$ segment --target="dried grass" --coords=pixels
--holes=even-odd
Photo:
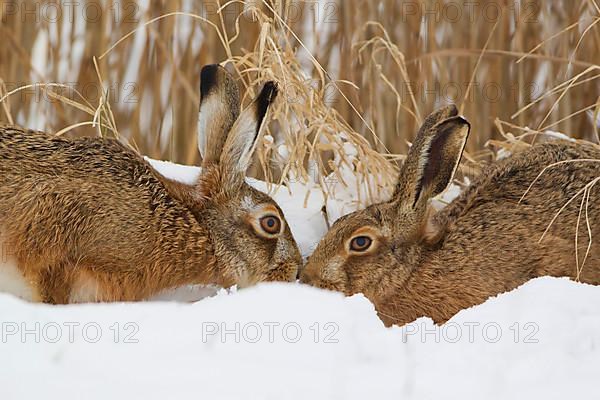
[[[235,72],[245,90],[244,102],[248,101],[261,82],[274,78],[283,92],[276,104],[264,145],[259,147],[254,175],[272,181],[312,178],[322,182],[327,173],[338,173],[340,165],[332,161],[335,153],[344,162],[344,146],[352,143],[359,155],[351,162],[359,180],[370,174],[379,177],[361,197],[367,202],[378,196],[379,189],[391,185],[395,176],[394,160],[401,159],[424,116],[441,105],[456,102],[474,126],[461,172],[476,175],[481,160],[491,159],[493,152],[483,149],[486,143],[513,149],[531,144],[544,129],[560,130],[576,138],[597,141],[600,106],[600,8],[597,0],[506,2],[485,0],[462,10],[458,19],[452,13],[460,3],[448,1],[341,0],[324,2],[275,0],[235,1],[153,1],[147,10],[132,1],[110,2],[87,1],[88,16],[80,5],[71,14],[63,6],[61,18],[50,19],[48,4],[27,0],[0,9],[0,31],[5,40],[0,50],[0,121],[71,135],[118,135],[151,157],[198,165],[196,143],[199,73],[203,64],[220,62]],[[97,18],[89,16],[89,9],[101,10]],[[502,13],[498,18],[489,18],[494,9]]]

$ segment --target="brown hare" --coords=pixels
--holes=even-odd
[[[165,178],[158,173],[138,154],[116,140],[97,138],[68,139],[12,127],[0,127],[0,236],[3,250],[0,267],[18,288],[17,292],[34,300],[55,303],[91,301],[131,301],[145,298],[165,289],[187,284],[248,285],[261,281],[293,281],[303,260],[281,210],[273,200],[245,183],[245,173],[268,109],[278,90],[272,82],[266,83],[253,103],[241,113],[238,89],[232,77],[219,65],[203,67],[201,75],[201,102],[199,118],[199,147],[203,156],[202,172],[195,185],[185,185]]]
[[[559,142],[538,145],[489,167],[451,204],[437,213],[428,205],[429,200],[444,190],[451,180],[457,167],[470,130],[468,122],[458,115],[456,107],[450,106],[437,111],[426,119],[402,167],[394,195],[389,202],[375,205],[346,216],[337,221],[319,244],[301,272],[301,281],[320,287],[341,291],[348,295],[362,292],[373,302],[381,318],[387,325],[408,323],[422,316],[428,316],[438,323],[444,322],[460,310],[483,302],[490,297],[512,289],[535,277],[546,275],[576,277],[584,282],[600,284],[600,210],[597,206],[600,185],[591,188],[587,215],[593,238],[585,264],[580,272],[587,249],[590,244],[584,206],[581,222],[577,224],[584,187],[600,175],[600,150],[590,145]],[[586,158],[587,161],[567,162],[547,168],[521,202],[521,197],[544,168],[552,163]],[[542,235],[560,208],[576,195],[580,196],[564,208],[542,239]],[[575,233],[578,227],[578,258],[575,257]]]

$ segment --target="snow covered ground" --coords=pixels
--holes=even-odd
[[[421,319],[402,328],[383,328],[368,300],[361,296],[345,298],[338,294],[295,284],[264,284],[232,294],[223,293],[193,304],[166,303],[104,304],[54,307],[28,304],[8,295],[0,295],[1,330],[0,335],[0,395],[2,399],[48,398],[125,399],[204,398],[235,399],[345,399],[390,398],[424,399],[435,398],[532,399],[591,398],[597,391],[597,373],[600,369],[600,289],[556,278],[541,278],[471,309],[462,311],[444,326],[436,327],[429,319]]]
[[[195,398],[254,399],[476,398],[495,399],[536,398],[559,399],[596,394],[600,360],[600,288],[554,278],[542,278],[460,313],[439,328],[425,317],[403,327],[384,328],[369,301],[361,295],[346,298],[339,294],[297,284],[264,284],[244,290],[220,291],[215,295],[194,303],[180,303],[216,293],[217,289],[192,287],[160,294],[152,302],[58,306],[31,304],[0,293],[0,399],[50,398],[123,399]],[[339,190],[337,198],[326,201],[317,186],[294,184],[273,193],[281,206],[304,255],[308,255],[327,228],[324,204],[330,217],[355,206],[351,191]],[[185,181],[193,181],[200,169],[151,160],[162,174]],[[441,200],[449,201],[460,192],[454,185]],[[264,182],[250,181],[256,188],[268,191]]]

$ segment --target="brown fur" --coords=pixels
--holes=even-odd
[[[72,294],[87,284],[96,292],[95,301],[126,301],[143,299],[165,289],[187,284],[246,285],[269,280],[294,280],[302,257],[280,210],[271,198],[247,185],[242,174],[230,169],[245,167],[217,161],[206,165],[196,185],[184,185],[161,176],[139,155],[116,140],[99,138],[68,139],[12,127],[0,127],[0,234],[26,279],[35,289],[40,300],[51,303],[68,303]],[[222,146],[223,154],[241,151],[230,146],[256,142],[266,110],[275,93],[272,85],[266,85],[256,101],[240,115],[245,129],[232,128],[232,123],[222,123],[227,114],[221,111],[216,119],[206,115],[208,135],[234,136],[238,140],[228,147],[224,138],[209,139],[208,144]],[[284,227],[278,237],[268,237],[255,229],[249,220],[261,217],[263,208],[277,211]],[[239,95],[228,100],[221,95],[221,106],[233,110],[239,106]],[[215,87],[205,93],[219,93],[220,87]],[[207,154],[215,154],[222,151],[213,147]],[[227,74],[220,66],[213,73]],[[219,80],[212,78],[212,83],[219,85]]]
[[[387,324],[404,324],[422,316],[428,316],[438,323],[444,322],[460,310],[483,302],[490,297],[515,288],[532,278],[546,275],[576,278],[575,234],[581,201],[581,195],[564,210],[540,243],[540,238],[557,211],[582,188],[600,174],[600,163],[568,163],[549,168],[534,185],[523,201],[518,201],[544,167],[557,161],[581,159],[600,159],[600,149],[590,145],[561,142],[541,144],[489,167],[479,178],[452,203],[437,214],[432,213],[426,202],[442,190],[451,178],[447,173],[460,157],[466,136],[464,129],[466,122],[451,125],[444,141],[437,140],[443,120],[435,123],[428,119],[414,144],[426,142],[442,145],[445,149],[429,149],[413,146],[402,169],[397,190],[392,200],[349,215],[336,222],[310,258],[301,275],[301,281],[350,294],[362,292],[374,303],[382,320]],[[600,196],[600,186],[596,185],[591,191],[588,215],[593,235],[591,250],[579,278],[584,282],[600,285],[600,211],[596,205]],[[377,231],[371,250],[362,254],[351,254],[345,244],[365,225]],[[584,213],[579,228],[579,260],[580,266],[589,242]],[[442,113],[450,120],[457,110],[450,106],[451,112]],[[436,161],[428,159],[437,153],[443,153]],[[428,172],[431,165],[439,165]]]

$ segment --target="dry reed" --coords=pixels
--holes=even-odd
[[[358,176],[373,175],[379,179],[362,198],[373,198],[381,187],[391,185],[395,176],[393,160],[401,158],[424,116],[435,108],[455,101],[474,126],[464,167],[476,174],[478,162],[493,155],[483,145],[522,146],[521,138],[536,140],[538,133],[546,129],[560,130],[576,138],[598,141],[598,116],[600,108],[600,7],[597,0],[511,2],[484,0],[472,4],[442,0],[419,1],[369,0],[285,1],[281,0],[227,1],[86,1],[76,4],[28,1],[3,2],[0,8],[0,32],[5,39],[0,49],[0,121],[71,135],[119,135],[148,156],[190,164],[199,163],[196,147],[199,71],[203,64],[218,62],[225,64],[239,77],[246,103],[259,83],[274,78],[282,89],[264,145],[259,147],[254,175],[275,181],[312,175],[317,181],[340,167],[331,161],[336,153],[343,161],[347,142],[354,146],[358,155],[351,164]]]

